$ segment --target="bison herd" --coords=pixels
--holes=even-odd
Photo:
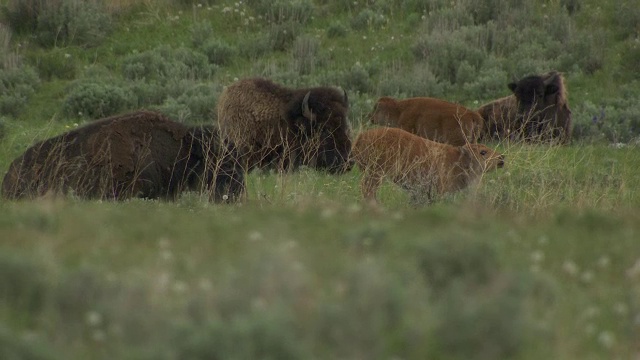
[[[275,169],[279,171],[293,171],[303,165],[337,174],[349,171],[355,163],[362,172],[361,188],[364,199],[375,202],[377,190],[385,178],[406,190],[414,203],[430,202],[440,195],[460,190],[479,180],[485,172],[504,166],[504,156],[477,142],[522,140],[533,142],[568,143],[571,135],[571,117],[563,77],[558,71],[544,74],[528,76],[507,85],[514,94],[484,105],[475,110],[442,100],[428,97],[400,99],[383,96],[376,102],[369,117],[371,123],[379,126],[359,133],[352,145],[351,131],[347,118],[349,103],[346,91],[336,87],[318,87],[292,89],[262,78],[242,79],[226,87],[217,102],[218,126],[189,126],[176,122],[157,112],[139,111],[102,119],[33,145],[11,163],[2,183],[2,196],[7,199],[35,198],[48,194],[72,195],[82,198],[122,200],[132,198],[176,199],[183,191],[194,190],[206,193],[213,202],[233,202],[243,198],[245,191],[245,175],[253,169]]]

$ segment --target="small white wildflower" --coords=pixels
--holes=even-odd
[[[602,331],[598,336],[598,342],[603,346],[606,348],[612,348],[615,344],[615,338],[614,334],[610,331]]]
[[[102,315],[99,313],[95,311],[90,311],[86,313],[85,318],[87,325],[94,327],[100,326],[102,323]]]
[[[579,271],[578,267],[573,261],[569,260],[568,260],[563,263],[562,267],[565,272],[572,276],[575,276]]]
[[[549,239],[548,236],[544,235],[543,235],[538,238],[538,242],[540,245],[544,245],[548,243]]]
[[[364,36],[362,37],[364,41],[365,40],[367,39],[367,36]]]
[[[80,125],[78,123],[74,123],[73,126],[73,127],[77,127]]]
[[[228,7],[224,7],[222,11],[222,13],[226,14],[227,13],[232,11],[232,8]]]
[[[593,280],[594,274],[593,276],[593,272],[589,271],[584,271],[581,275],[581,280],[585,283],[589,283]]]
[[[627,305],[621,302],[617,302],[613,307],[614,312],[618,314],[619,315],[624,316],[628,314],[628,309]]]
[[[197,5],[198,8],[202,8],[202,4],[200,3],[198,4]]]
[[[229,199],[229,196],[226,194],[222,196],[222,199],[225,200],[225,201]]]
[[[64,57],[67,58],[71,58],[71,54],[67,53],[65,53]]]
[[[545,257],[544,252],[543,252],[540,250],[535,250],[531,255],[531,260],[536,263],[542,262],[543,261]]]
[[[263,239],[263,235],[260,232],[256,231],[251,231],[248,236],[249,240],[254,241],[258,241]]]
[[[627,276],[630,278],[634,278],[638,277],[639,274],[640,276],[640,259],[638,259],[631,268],[629,268],[626,272]]]
[[[611,262],[611,258],[610,260],[609,257],[605,255],[602,255],[598,260],[598,266],[602,267],[600,268],[604,268],[608,267]]]

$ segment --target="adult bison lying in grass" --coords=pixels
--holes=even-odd
[[[339,173],[349,168],[347,161],[351,145],[349,125],[347,121],[348,99],[344,91],[331,87],[319,87],[299,89],[290,89],[263,78],[251,78],[238,81],[226,88],[218,100],[217,109],[219,126],[223,135],[236,144],[248,169],[257,168],[276,168],[280,170],[289,170],[304,165],[319,169],[326,169],[330,172]]]
[[[513,138],[531,141],[552,141],[562,143],[569,143],[571,136],[571,125],[572,115],[568,105],[567,92],[562,74],[554,71],[541,75],[532,75],[507,85],[513,94],[484,105],[477,110],[485,120],[485,132],[483,138],[487,139],[508,140]]]
[[[189,127],[173,121],[158,113],[145,111],[131,113],[98,120],[87,125],[35,144],[12,162],[2,184],[2,196],[9,199],[32,198],[44,195],[49,192],[75,195],[82,198],[111,199],[120,200],[135,197],[173,199],[183,190],[201,190],[209,192],[212,201],[234,201],[244,192],[244,174],[237,160],[234,147],[221,141],[218,131],[215,127]]]
[[[369,116],[373,124],[399,128],[428,139],[457,146],[476,142],[483,128],[484,124],[482,117],[476,112],[457,104],[433,98],[419,97],[400,100],[389,97],[381,97],[377,102],[372,112]]]
[[[364,198],[376,202],[376,193],[385,178],[393,182],[409,192],[412,203],[430,202],[440,195],[455,192],[479,181],[485,172],[504,166],[504,156],[481,144],[466,144],[462,146],[454,146],[429,140],[397,128],[378,128],[361,133],[356,139],[351,153],[356,164],[362,171],[361,189]]]

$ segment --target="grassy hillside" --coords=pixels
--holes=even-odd
[[[270,1],[108,0],[0,0],[0,173],[31,143],[100,117],[140,108],[156,108],[186,123],[215,123],[215,103],[223,87],[244,76],[264,76],[291,86],[338,85],[349,91],[350,121],[356,133],[366,127],[365,116],[378,96],[435,96],[474,107],[510,93],[506,85],[512,78],[554,69],[564,72],[574,119],[574,140],[570,146],[492,144],[507,156],[506,168],[487,174],[477,187],[446,197],[429,207],[411,208],[402,190],[385,183],[380,193],[381,206],[371,207],[361,201],[359,169],[337,177],[307,169],[292,174],[252,173],[248,177],[246,202],[229,206],[210,204],[199,193],[186,193],[175,203],[137,200],[118,203],[50,198],[27,202],[0,201],[0,359],[470,359],[629,359],[640,355],[640,181],[638,137],[640,133],[640,45],[640,13],[634,1],[561,1],[462,0]]]

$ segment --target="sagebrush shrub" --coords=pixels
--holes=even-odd
[[[261,14],[265,20],[271,23],[280,24],[291,22],[299,24],[305,24],[313,16],[315,9],[313,1],[309,0],[251,0],[246,2],[255,9],[256,14]]]
[[[104,38],[108,35],[112,27],[112,21],[106,10],[101,2],[93,1],[67,0],[61,0],[58,2],[47,2],[40,8],[37,20],[37,25],[36,29],[38,41],[44,46],[62,46],[75,45],[91,47],[99,45]]]
[[[34,94],[40,82],[37,72],[31,66],[22,66],[18,68],[0,69],[0,115],[5,115],[17,117],[26,105],[30,96]]]
[[[318,59],[320,47],[320,41],[315,37],[303,35],[297,38],[294,42],[292,50],[292,55],[296,70],[302,75],[311,74],[315,69]]]
[[[237,52],[236,48],[227,43],[226,41],[218,39],[210,39],[204,43],[201,50],[207,57],[210,63],[218,65],[226,65],[231,63],[233,59]]]
[[[136,54],[129,55],[122,60],[122,73],[125,78],[131,80],[136,80],[157,81],[164,84],[171,79],[208,79],[215,73],[216,67],[210,64],[206,56],[203,54],[187,48],[182,47],[174,49],[169,46],[161,46],[154,49]]]
[[[348,31],[346,27],[340,22],[332,22],[327,28],[326,33],[328,38],[333,38],[344,37],[346,36]]]
[[[400,66],[392,66],[382,72],[377,88],[376,94],[385,95],[400,97],[443,97],[451,85],[446,81],[442,81],[433,73],[429,64],[425,62],[419,62],[410,67]]]
[[[87,83],[80,82],[71,88],[64,100],[62,106],[63,113],[72,117],[84,117],[92,119],[96,119],[114,115],[130,108],[136,102],[131,92],[119,86],[108,83],[86,82]]]
[[[271,49],[277,51],[283,51],[289,48],[297,37],[299,33],[301,26],[297,23],[292,21],[285,23],[274,25],[269,28],[268,33],[267,41]]]
[[[64,79],[73,79],[76,77],[77,67],[76,59],[70,54],[63,49],[57,48],[44,52],[37,54],[39,55],[32,56],[32,62],[36,65],[40,77],[49,80],[53,78]]]

